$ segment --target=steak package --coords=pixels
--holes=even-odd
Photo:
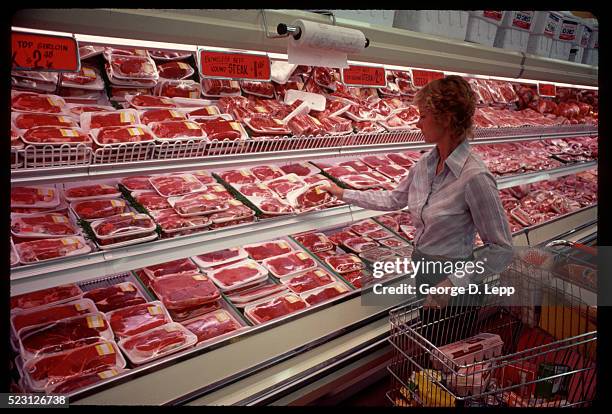
[[[280,240],[275,240],[261,243],[251,244],[243,246],[244,250],[248,253],[251,258],[256,261],[261,262],[269,258],[286,254],[290,253],[294,250],[286,241]]]
[[[227,200],[213,193],[205,192],[207,193],[197,193],[176,197],[169,197],[168,200],[169,203],[179,215],[187,217],[214,213],[226,210],[229,208],[229,204]]]
[[[29,128],[22,135],[22,139],[25,144],[30,145],[42,146],[45,145],[68,145],[89,144],[93,143],[90,136],[85,130],[75,127],[43,126]]]
[[[91,131],[91,133],[95,143],[99,146],[104,146],[131,143],[147,143],[154,142],[155,138],[150,128],[143,124],[131,124],[133,125],[119,126],[113,126],[105,127]]]
[[[123,79],[152,80],[157,80],[159,76],[155,63],[151,58],[143,56],[123,56],[114,54],[110,54],[109,60],[112,77]]]
[[[173,98],[177,97],[182,98],[199,99],[201,92],[201,85],[197,82],[190,80],[160,80],[154,88],[154,94],[167,97]]]
[[[291,135],[292,131],[289,127],[284,124],[281,119],[276,118],[268,114],[249,114],[251,115],[242,119],[242,120],[247,127],[252,131],[254,136],[280,135]]]
[[[160,78],[167,79],[179,80],[186,79],[190,77],[194,74],[194,70],[189,64],[182,62],[176,62],[172,61],[174,62],[169,62],[158,65],[157,67]]]
[[[286,254],[265,259],[264,259],[262,264],[275,276],[279,278],[315,268],[317,265],[315,261],[308,254],[303,251],[296,251]]]
[[[80,115],[80,126],[86,131],[99,128],[113,126],[124,126],[136,124],[140,124],[140,120],[138,112],[133,109],[123,109],[125,110],[94,112],[85,112]]]
[[[287,293],[271,299],[266,299],[247,306],[244,312],[247,317],[255,324],[261,324],[306,308],[309,305],[302,299],[294,293]]]
[[[88,185],[71,187],[64,190],[64,196],[68,202],[96,199],[108,199],[120,197],[122,195],[115,186],[104,184],[97,184],[93,185]]]
[[[209,120],[204,120],[197,118],[190,118],[198,123],[207,136],[208,140],[213,141],[226,141],[245,140],[249,138],[248,134],[242,125],[237,121],[221,119]]]
[[[192,275],[171,275],[155,279],[150,286],[159,299],[163,302],[167,309],[181,309],[200,306],[217,300],[220,296],[220,292],[210,279],[203,275],[199,274]]]
[[[46,394],[69,394],[82,388],[90,386],[114,377],[126,371],[120,368],[107,368],[103,367],[90,373],[71,377],[63,381],[48,385],[45,389]]]
[[[57,114],[63,114],[66,110],[66,102],[60,96],[54,95],[41,94],[30,92],[20,92],[12,90],[11,93],[11,109],[15,111],[26,112],[39,112]]]
[[[72,237],[67,237],[48,239],[39,239],[26,242],[17,243],[15,246],[22,264],[29,264],[64,257],[88,253],[91,251],[91,248],[82,236],[74,236]]]
[[[170,208],[170,209],[159,210],[151,212],[152,215],[157,223],[162,229],[163,233],[170,234],[186,231],[202,229],[211,226],[211,221],[209,216],[196,216],[188,217],[180,216],[175,210]]]
[[[102,240],[119,237],[133,236],[151,233],[156,229],[155,222],[147,215],[130,212],[96,220],[91,223],[91,228],[97,238]]]
[[[108,312],[125,307],[140,304],[146,303],[147,301],[135,285],[130,282],[123,282],[108,287],[104,287],[91,290],[88,291],[83,294],[83,298],[92,300],[99,311],[104,312]]]
[[[131,363],[135,365],[140,365],[182,350],[192,346],[196,344],[198,339],[195,335],[180,324],[172,322],[145,332],[120,340],[118,344],[120,348],[127,356]]]
[[[381,182],[377,180],[366,175],[361,175],[356,174],[352,175],[344,175],[339,179],[351,187],[360,190],[377,188],[381,186]]]
[[[78,128],[79,126],[78,120],[70,116],[45,113],[25,112],[12,112],[11,118],[16,129],[25,130],[36,127],[45,126],[51,126],[67,128]]]
[[[40,296],[36,298],[30,296],[30,302],[26,302],[26,298],[21,298],[22,303],[18,306],[28,306],[30,307],[24,309],[17,307],[11,309],[11,325],[13,335],[17,338],[21,330],[28,327],[41,327],[62,319],[83,315],[97,311],[95,304],[89,300],[83,299],[69,300],[81,295],[75,295],[76,291],[69,292],[62,297],[58,293],[54,299],[52,299],[50,294],[46,297]],[[54,302],[44,303],[45,300],[56,300]],[[42,305],[30,306],[30,304],[43,303]]]
[[[262,182],[257,184],[253,184],[235,185],[235,186],[239,192],[248,197],[255,197],[266,198],[275,197],[275,193],[264,184]]]
[[[80,219],[89,220],[104,218],[119,214],[125,213],[129,211],[126,201],[119,199],[102,199],[100,200],[91,200],[79,201],[71,203],[70,207]]]
[[[10,266],[13,267],[18,265],[20,260],[16,251],[13,243],[11,239],[10,248]]]
[[[149,125],[156,138],[156,139],[164,141],[171,140],[175,141],[180,140],[184,141],[197,139],[200,140],[207,138],[206,132],[201,128],[199,124],[191,121],[164,121],[162,122],[154,122]]]
[[[280,278],[280,282],[285,285],[294,292],[299,294],[305,292],[324,286],[331,284],[338,280],[328,272],[320,268],[316,268],[293,275]]]
[[[329,258],[325,260],[328,265],[338,273],[341,274],[352,272],[364,269],[365,267],[362,261],[358,257],[353,254],[341,254]]]
[[[79,120],[82,113],[91,112],[113,111],[117,110],[114,107],[105,105],[83,104],[72,103],[68,103],[66,106],[69,114]]]
[[[295,173],[291,173],[282,177],[271,180],[265,184],[276,193],[279,197],[284,198],[290,193],[294,191],[298,190],[304,187],[304,183]]]
[[[191,275],[199,273],[198,267],[188,258],[185,258],[150,266],[141,269],[144,274],[152,280],[171,275]]]
[[[261,299],[274,296],[287,290],[285,285],[274,283],[270,277],[262,282],[254,286],[250,286],[245,288],[229,291],[225,293],[227,297],[236,307],[243,308],[252,303]]]
[[[342,284],[336,282],[329,286],[324,286],[308,292],[300,294],[300,297],[304,300],[311,306],[313,306],[349,292],[348,288]]]
[[[204,78],[201,80],[202,90],[202,95],[206,97],[218,97],[239,96],[241,92],[239,82],[234,80],[224,80],[216,79]]]
[[[295,209],[289,204],[285,201],[279,198],[274,197],[264,198],[250,197],[249,200],[261,210],[264,214],[272,216],[281,215],[291,214],[295,213]]]
[[[387,238],[379,241],[380,244],[386,247],[393,249],[401,248],[406,247],[411,245],[407,242],[396,238]]]
[[[219,269],[211,270],[207,271],[208,276],[212,279],[222,292],[259,283],[267,278],[268,274],[268,270],[264,267],[253,260],[248,259],[243,261],[223,267]]]
[[[372,248],[379,247],[378,243],[366,237],[357,236],[343,240],[342,245],[351,251],[358,253],[360,253]]]
[[[210,302],[204,305],[199,305],[194,307],[190,307],[178,309],[169,309],[168,312],[174,322],[182,322],[213,311],[220,309],[222,305],[222,299],[218,299],[220,300]]]
[[[385,175],[395,181],[398,182],[407,176],[409,172],[408,170],[400,166],[392,164],[387,165],[376,168],[377,171]]]
[[[132,95],[130,94],[126,94],[125,99],[129,104],[131,106],[139,110],[150,109],[178,108],[179,106],[173,99],[169,98],[143,94]]]
[[[332,250],[334,247],[333,243],[329,240],[325,234],[321,233],[307,233],[293,236],[294,239],[301,244],[306,248],[312,252],[316,253],[328,250]]]
[[[309,163],[298,163],[294,164],[289,164],[281,166],[279,168],[289,175],[294,174],[300,177],[304,177],[319,173],[319,169],[315,167]]]
[[[274,98],[275,92],[272,82],[258,81],[252,81],[242,80],[240,82],[240,86],[243,92],[249,94],[266,98]]]
[[[287,194],[286,199],[294,208],[305,211],[324,206],[336,200],[335,196],[330,193],[319,188],[325,182],[318,182],[313,184],[309,184],[300,189],[295,190]]]
[[[130,306],[112,311],[107,314],[107,319],[110,323],[112,330],[117,338],[123,338],[135,335],[139,333],[147,331],[172,321],[167,311],[161,302],[156,301],[147,303]]]
[[[185,113],[177,110],[169,109],[150,109],[148,110],[140,111],[140,119],[143,124],[148,125],[153,122],[174,121],[186,121],[187,117]]]
[[[53,354],[40,356],[25,362],[23,372],[26,384],[33,392],[43,392],[45,388],[58,383],[105,369],[120,368],[125,368],[126,362],[114,341],[101,340],[97,342],[81,347]]]
[[[393,237],[393,235],[390,231],[383,229],[379,230],[376,230],[370,231],[366,233],[363,233],[364,236],[377,241],[388,238]],[[399,230],[398,225],[396,229],[397,230]]]
[[[349,228],[353,233],[365,235],[367,233],[380,230],[383,230],[381,226],[372,220],[366,220],[353,224]]]
[[[70,236],[77,235],[79,232],[76,227],[66,215],[57,213],[45,213],[36,215],[20,216],[13,215],[11,218],[11,232],[14,236],[22,238],[46,238]]]
[[[145,208],[150,211],[163,210],[172,208],[167,199],[167,197],[164,197],[153,191],[137,191],[132,193],[134,200],[140,204]]]
[[[202,269],[204,269],[240,260],[248,259],[248,253],[243,248],[235,247],[204,254],[192,257],[192,260]]]
[[[229,208],[223,211],[214,213],[210,215],[210,219],[215,226],[217,226],[229,223],[236,221],[247,220],[253,221],[254,219],[255,212],[241,203],[240,201],[234,199],[228,201]]]
[[[249,171],[261,181],[269,181],[278,178],[282,177],[286,174],[281,169],[275,166],[265,165],[253,167]]]
[[[227,311],[223,309],[218,310],[181,323],[184,327],[194,334],[197,338],[198,343],[204,342],[243,328],[243,325]]]
[[[75,73],[67,72],[61,72],[61,88],[74,88],[82,90],[87,90],[102,91],[106,88],[104,82],[98,69],[94,67],[82,65],[79,71]]]
[[[38,187],[17,187],[11,187],[10,196],[11,208],[17,207],[22,208],[54,208],[60,205],[59,193],[55,187],[42,186]]]
[[[159,194],[164,197],[185,195],[191,193],[200,192],[206,190],[206,187],[197,178],[197,177],[191,174],[182,174],[180,175],[163,175],[155,176],[150,178],[150,183]]]

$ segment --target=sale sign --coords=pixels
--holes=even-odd
[[[73,37],[41,34],[14,31],[11,33],[12,59],[11,70],[63,71],[74,72],[79,71],[80,67],[80,63],[77,40]]]
[[[271,76],[270,64],[270,60],[267,54],[261,54],[234,52],[223,52],[204,49],[200,49],[200,59],[199,59],[201,75],[205,77],[228,79],[245,79],[259,81],[269,81]]]
[[[412,69],[412,82],[415,87],[422,87],[429,83],[430,81],[438,79],[444,78],[444,72],[434,71],[422,70]]]
[[[555,97],[556,95],[556,85],[552,84],[538,83],[538,93],[540,96]]]
[[[342,70],[342,80],[344,84],[353,86],[364,87],[386,87],[386,76],[384,67],[362,66],[349,65],[349,67]]]

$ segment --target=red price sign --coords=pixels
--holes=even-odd
[[[69,37],[41,34],[36,34],[13,31],[11,35],[12,53],[12,70],[66,71],[77,72],[80,68],[80,61],[78,51],[78,45],[76,39]]]
[[[436,71],[418,70],[414,69],[412,71],[412,82],[415,87],[423,87],[431,81],[438,79],[444,78],[444,73]]]
[[[556,95],[556,86],[553,84],[538,83],[538,93],[540,96],[555,97]]]
[[[231,52],[220,52],[200,49],[200,71],[203,76],[216,78],[235,79],[244,79],[264,81],[269,81],[271,76],[270,64],[270,60],[267,55]]]
[[[342,76],[343,83],[354,86],[377,87],[386,87],[386,78],[385,69],[381,67],[363,66],[355,66],[351,65],[347,68],[343,69]]]

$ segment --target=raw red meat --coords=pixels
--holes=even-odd
[[[194,74],[194,70],[189,64],[182,62],[168,62],[157,66],[160,78],[169,79],[179,80],[188,78]]]
[[[142,269],[146,275],[154,280],[163,277],[173,275],[192,275],[199,272],[198,268],[192,261],[187,258],[185,258],[146,267]]]
[[[317,119],[311,116],[306,114],[294,116],[288,123],[288,125],[294,135],[320,135],[324,134],[323,126],[321,122]]]
[[[326,204],[335,199],[329,192],[322,190],[317,186],[312,186],[305,191],[296,197],[296,203],[303,209],[309,209],[314,207],[326,205]]]
[[[321,118],[320,120],[322,132],[326,134],[333,135],[349,133],[353,132],[352,120],[347,119],[342,117],[336,116],[328,116],[330,117]]]
[[[120,370],[116,368],[107,369],[107,367],[103,367],[90,373],[75,376],[46,388],[46,392],[49,394],[68,394],[80,389],[90,386],[105,380],[106,379],[111,378],[119,374]]]
[[[81,85],[87,85],[92,83],[96,81],[99,76],[98,72],[94,67],[81,66],[81,68],[77,73],[63,72],[62,75],[62,85],[66,81],[70,83]]]
[[[224,223],[232,221],[241,219],[250,218],[254,216],[254,212],[249,208],[245,206],[237,200],[230,200],[228,209],[222,212],[215,213],[210,216],[210,220],[214,223]]]
[[[353,175],[357,174],[357,171],[351,167],[345,166],[335,166],[337,167],[324,168],[324,172],[333,177],[337,178],[349,175]]]
[[[145,128],[132,125],[128,125],[126,126],[117,126],[103,127],[97,132],[96,139],[100,144],[105,145],[123,143],[131,143],[153,141],[155,137]]]
[[[202,129],[199,124],[189,121],[164,121],[162,122],[152,123],[151,128],[153,132],[158,139],[176,139],[199,138],[205,138],[206,134]]]
[[[241,218],[243,219],[234,220],[219,222],[214,222],[210,227],[211,230],[227,227],[241,225],[239,224],[251,223],[255,221],[255,219],[254,215],[249,216],[251,217]],[[218,213],[221,214],[223,213]]]
[[[202,342],[236,330],[242,327],[230,313],[224,310],[220,310],[213,313],[210,313],[182,323],[183,326],[197,336],[198,342]]]
[[[535,224],[535,222],[529,214],[519,207],[517,207],[510,211],[511,216],[517,221],[521,224],[525,226],[531,226]]]
[[[308,164],[307,164],[301,163],[303,164],[292,164],[286,165],[279,167],[287,174],[295,174],[298,176],[307,176],[311,174],[311,169]]]
[[[121,338],[135,335],[137,334],[171,322],[164,307],[158,302],[147,303],[130,306],[110,312],[107,316],[113,331],[116,337]]]
[[[391,154],[386,154],[386,157],[393,163],[402,167],[407,168],[411,167],[414,163],[413,160],[410,159],[398,153],[389,153]]]
[[[501,81],[497,81],[497,84],[501,93],[506,101],[506,102],[510,103],[516,101],[518,98],[514,89],[510,83],[509,82]]]
[[[382,174],[374,170],[373,170],[362,173],[362,176],[365,176],[375,180],[376,181],[380,183],[388,183],[392,182],[389,178]]]
[[[144,207],[148,210],[161,210],[171,208],[171,206],[168,202],[166,197],[163,197],[156,193],[152,192],[141,192],[133,195],[135,200]]]
[[[212,266],[216,263],[226,263],[230,260],[240,258],[242,251],[238,248],[231,248],[229,249],[220,250],[215,252],[198,255],[197,258],[206,263]]]
[[[11,97],[11,105],[12,109],[21,111],[32,112],[57,113],[61,113],[65,105],[64,99],[54,95],[48,95],[26,92],[22,92]]]
[[[365,277],[363,270],[356,270],[358,271],[347,272],[349,273],[344,273],[342,276],[350,283],[356,288],[358,288],[358,289],[362,287],[362,280],[364,275]]]
[[[118,199],[105,199],[101,200],[91,200],[78,202],[73,205],[73,208],[76,214],[82,219],[86,219],[86,220],[103,218],[127,212],[128,208],[125,201]]]
[[[571,103],[563,102],[558,105],[556,115],[564,117],[571,120],[580,117],[580,107],[575,103]]]
[[[169,315],[174,322],[181,322],[210,312],[215,311],[221,308],[221,303],[222,299],[216,301],[208,303],[204,305],[199,305],[199,306],[168,310]]]
[[[11,187],[11,205],[16,204],[26,204],[35,206],[35,205],[43,203],[48,203],[54,200],[57,192],[52,188],[23,187]]]
[[[254,282],[266,277],[267,273],[252,260],[246,260],[236,264],[225,266],[220,269],[209,272],[210,277],[216,282],[221,285],[222,289],[236,288],[241,286],[251,284],[248,282]]]
[[[267,166],[263,165],[265,166],[260,166],[254,167],[250,169],[251,173],[257,177],[261,181],[266,181],[281,177],[285,174],[282,171],[276,167],[271,166]]]
[[[291,176],[282,177],[274,180],[267,183],[268,188],[272,189],[275,192],[282,198],[285,198],[288,193],[295,190],[302,188],[304,184],[296,177],[289,175]]]
[[[324,261],[328,258],[331,257],[335,256],[339,254],[336,250],[328,250],[326,251],[314,253],[318,258]]]
[[[358,253],[360,253],[366,250],[373,248],[378,247],[378,244],[374,241],[366,237],[362,237],[358,236],[359,237],[354,237],[344,240],[342,244],[349,249]]]
[[[244,123],[256,134],[274,135],[291,135],[292,130],[283,124],[282,120],[273,117],[268,114],[251,114],[248,118],[243,119]]]
[[[46,355],[42,357],[33,359],[25,363],[24,368],[24,374],[28,376],[31,383],[35,390],[42,390],[45,386],[54,384],[73,377],[94,372],[98,372],[103,368],[107,369],[117,367],[122,359],[116,346],[113,342],[102,340],[98,342],[82,347],[55,354]]]
[[[246,313],[259,323],[263,323],[276,318],[298,311],[307,307],[307,303],[294,294],[291,294],[276,298],[268,302],[259,304],[249,309]]]
[[[168,80],[159,83],[156,88],[156,94],[171,98],[176,97],[196,99],[200,97],[201,91],[201,87],[199,83],[189,80]]]
[[[380,181],[369,177],[365,175],[346,175],[342,177],[341,176],[341,180],[350,186],[356,189],[367,189],[371,188],[380,187]]]
[[[147,301],[140,293],[134,285],[130,282],[126,282],[115,285],[91,290],[84,293],[83,297],[92,300],[100,312],[107,312],[129,306],[146,303]]]
[[[124,186],[130,191],[151,190],[155,190],[151,185],[149,180],[151,176],[134,176],[132,177],[128,177],[120,179],[120,183]]]
[[[211,224],[208,216],[201,216],[183,217],[177,214],[174,209],[164,209],[152,213],[156,221],[164,232],[173,232],[180,229],[187,229],[185,230],[203,228]]]
[[[90,116],[90,129],[100,128],[104,127],[115,126],[125,126],[127,125],[138,124],[136,116],[133,112],[125,111],[117,111],[115,112],[93,113]]]
[[[248,253],[251,258],[259,262],[269,258],[286,254],[292,252],[293,250],[289,244],[283,241],[272,241],[268,242],[244,246],[244,250]]]
[[[209,140],[217,140],[221,141],[226,140],[234,141],[243,137],[243,130],[239,122],[235,121],[219,120],[204,120],[202,121],[196,120],[206,134]]]
[[[153,177],[149,180],[159,194],[165,197],[184,195],[190,193],[202,191],[206,190],[206,187],[194,176],[190,174],[185,174],[181,175],[165,175]]]
[[[355,130],[361,133],[374,133],[381,132],[385,131],[385,129],[377,123],[372,121],[353,121],[353,125]]]
[[[116,187],[104,184],[99,184],[95,185],[90,185],[75,187],[70,188],[65,190],[65,196],[68,198],[82,198],[100,196],[114,195],[119,196],[121,195]]]
[[[109,331],[109,325],[102,313],[94,313],[61,320],[42,327],[30,328],[23,329],[18,336],[25,352],[37,356],[43,354],[47,354],[65,351],[69,349],[73,349],[97,342],[102,338],[107,339],[112,339],[112,335]]]
[[[263,263],[275,276],[279,278],[315,267],[316,267],[315,261],[303,251],[296,251],[283,255],[270,258],[264,260]]]
[[[74,299],[79,298],[83,292],[76,284],[67,284],[23,294],[11,297],[11,311],[19,309],[29,309],[55,303],[59,303]]]
[[[262,198],[269,197],[274,197],[274,193],[266,186],[260,183],[258,184],[246,184],[240,187],[240,192],[247,196],[264,197]]]
[[[173,110],[167,109],[152,109],[143,112],[140,117],[143,124],[148,124],[153,122],[172,121],[183,121],[187,119],[184,113]]]
[[[206,214],[226,210],[230,207],[227,200],[212,193],[195,193],[171,199],[173,204],[173,208],[180,214],[187,215]]]
[[[467,79],[477,97],[478,103],[488,105],[494,103],[494,100],[486,84],[481,79],[477,79],[471,78],[473,79]]]
[[[344,162],[338,164],[339,167],[350,167],[359,173],[370,171],[370,167],[367,166],[367,165],[360,161],[356,160],[353,160]]]
[[[390,230],[398,231],[399,229],[399,224],[396,219],[390,216],[384,215],[376,218],[381,224],[382,224],[386,227],[392,229]]]
[[[54,213],[48,213],[46,214],[16,217],[11,218],[11,231],[16,234],[22,237],[29,235],[37,235],[40,237],[65,236],[73,235],[77,234],[77,230],[71,223],[68,217],[62,214]]]
[[[141,364],[168,354],[175,350],[181,349],[195,342],[196,337],[178,323],[171,323],[140,334],[121,341],[120,345],[130,360],[135,364]]]
[[[140,56],[125,56],[111,55],[110,60],[110,64],[113,72],[113,76],[122,78],[145,79],[154,79],[158,78],[158,73],[154,61],[148,57]]]
[[[215,96],[235,94],[240,94],[240,87],[238,81],[230,80],[225,80],[205,78],[202,81],[203,93],[204,95]]]
[[[326,263],[330,266],[337,272],[341,274],[355,271],[364,269],[364,264],[358,257],[353,254],[340,254],[326,259]]]
[[[162,97],[155,96],[149,95],[139,94],[132,97],[130,104],[135,107],[140,109],[149,108],[176,108],[180,106],[170,99]]]
[[[210,279],[200,274],[194,275],[173,275],[155,279],[152,283],[151,287],[159,298],[163,302],[167,309],[177,309],[200,306],[217,300],[220,296],[219,291]]]
[[[53,126],[42,126],[28,129],[23,135],[24,141],[42,144],[67,144],[90,143],[92,142],[89,135],[78,128],[68,128]]]
[[[305,299],[308,304],[312,306],[325,301],[341,295],[349,290],[339,287],[342,285],[335,285],[323,289],[315,293],[306,296]]]
[[[310,270],[292,277],[282,283],[286,284],[294,293],[301,293],[335,282],[335,279],[327,272],[322,269],[313,269],[315,270]]]
[[[307,233],[303,234],[294,236],[295,240],[314,253],[320,252],[333,249],[334,247],[333,243],[322,233]]]
[[[113,236],[120,237],[126,233],[139,232],[145,233],[148,231],[153,231],[155,227],[155,224],[149,216],[145,214],[125,213],[98,220],[92,223],[91,227],[97,237],[104,236]]]
[[[364,235],[369,238],[375,240],[379,240],[391,237],[394,235],[387,230],[375,230],[364,234]]]
[[[419,119],[419,112],[416,106],[411,105],[407,108],[394,112],[394,115],[401,119],[405,122],[409,124],[415,124]]]
[[[30,310],[17,312],[11,316],[11,321],[14,333],[18,335],[23,328],[36,326],[41,327],[53,322],[64,319],[81,315],[92,313],[97,310],[94,304],[88,301],[78,300],[67,303],[52,305],[42,307],[32,308]]]
[[[349,230],[344,230],[346,231],[342,231],[332,234],[329,238],[329,240],[336,245],[338,245],[343,244],[344,240],[355,237],[358,235]]]
[[[401,181],[405,177],[409,174],[408,170],[404,168],[394,164],[389,164],[377,168],[377,171],[383,174],[397,182]]]
[[[226,171],[219,173],[219,176],[225,181],[231,184],[249,184],[256,183],[257,179],[250,171],[245,169],[246,170],[232,170]]]
[[[274,97],[274,87],[272,82],[268,82],[248,81],[244,80],[240,81],[240,85],[244,93],[248,93],[267,97],[272,98]]]
[[[28,263],[67,256],[75,251],[84,249],[83,253],[89,252],[90,248],[86,245],[81,237],[67,237],[69,238],[42,239],[19,243],[15,246],[22,262]]]
[[[386,247],[393,248],[405,247],[409,245],[409,244],[403,241],[393,238],[386,238],[388,239],[379,240],[379,243]]]
[[[20,129],[27,129],[35,127],[44,126],[75,127],[79,126],[76,120],[67,116],[62,116],[45,113],[19,113],[14,120],[15,126]]]
[[[303,178],[304,183],[308,185],[322,183],[320,182],[324,182],[329,185],[332,184],[332,181],[328,179],[328,178],[321,174],[316,174]]]
[[[285,202],[279,199],[273,198],[268,198],[263,200],[258,204],[258,208],[265,213],[270,214],[270,213],[275,214],[286,214],[293,213],[294,211],[293,207]]]

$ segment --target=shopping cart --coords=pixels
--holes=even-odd
[[[596,309],[596,268],[592,269],[592,262],[583,258],[584,254],[592,256],[597,252],[566,242],[556,241],[545,248],[531,248],[517,252],[509,268],[488,284],[503,286],[510,284],[521,288],[521,305],[497,296],[486,296],[480,306],[457,306],[440,309],[423,308],[424,298],[390,311],[391,332],[389,340],[393,349],[393,357],[388,369],[392,377],[392,386],[386,396],[395,406],[458,407],[587,407],[595,399],[596,377],[596,344],[597,338]],[[563,270],[576,262],[592,270],[587,284],[582,274],[578,277]],[[577,251],[583,255],[577,259]]]

